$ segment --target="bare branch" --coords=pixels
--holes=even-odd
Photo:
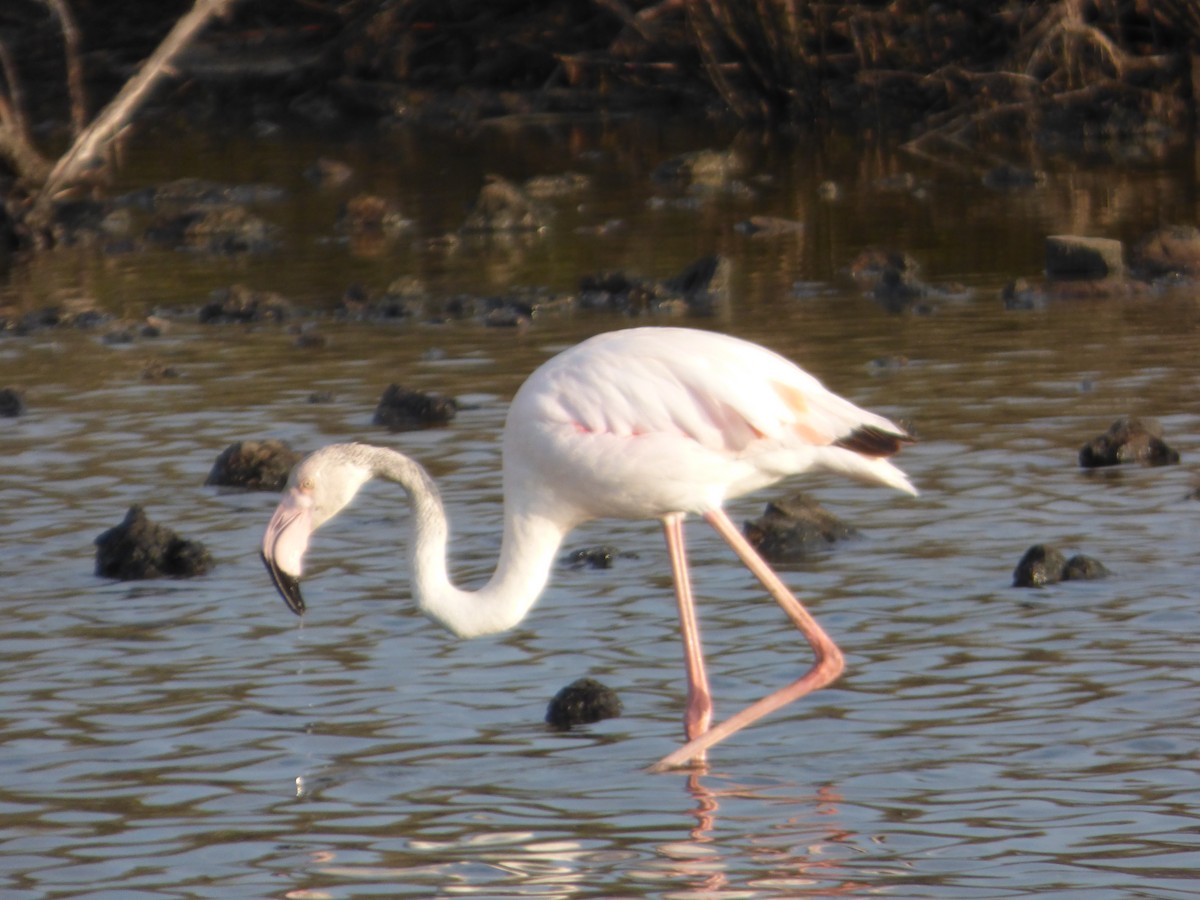
[[[8,97],[0,96],[0,155],[18,175],[34,183],[41,183],[51,170],[51,164],[39,153],[31,139],[24,111],[24,99],[16,67],[6,44],[0,40],[0,69],[3,73],[8,90]]]
[[[126,126],[133,115],[164,76],[172,72],[172,62],[206,26],[213,16],[225,13],[237,0],[196,0],[193,9],[180,20],[138,72],[87,128],[79,134],[71,148],[60,158],[44,184],[34,207],[35,217],[45,212],[57,194],[76,180],[102,156],[108,146]]]
[[[84,129],[86,122],[86,99],[81,58],[81,35],[72,13],[65,0],[43,0],[58,19],[62,30],[65,48],[68,93],[71,99],[71,109],[73,133],[77,135]]]

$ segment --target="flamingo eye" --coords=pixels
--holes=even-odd
[[[299,490],[306,492],[310,492],[313,490],[314,484],[312,477],[307,477],[302,479],[299,485]]]

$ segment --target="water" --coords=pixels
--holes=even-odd
[[[373,290],[416,270],[436,289],[488,291],[525,283],[566,291],[581,274],[611,267],[662,277],[714,249],[735,261],[732,303],[718,318],[688,321],[761,341],[792,356],[857,403],[913,422],[923,440],[899,459],[923,494],[915,499],[818,475],[804,484],[865,537],[783,573],[847,653],[849,672],[836,684],[716,746],[706,771],[651,776],[642,770],[679,743],[683,673],[660,529],[653,523],[594,522],[569,538],[567,550],[609,543],[627,552],[611,570],[560,569],[530,617],[510,633],[463,643],[443,633],[412,609],[399,560],[405,518],[395,490],[376,485],[318,537],[311,554],[303,625],[274,596],[256,549],[276,497],[202,487],[215,456],[234,440],[281,436],[302,450],[351,437],[392,444],[427,462],[442,486],[455,529],[455,573],[468,582],[486,578],[496,552],[499,504],[495,437],[520,379],[551,352],[628,320],[601,313],[549,316],[518,332],[475,324],[315,324],[328,346],[301,351],[283,326],[201,326],[178,314],[165,337],[112,346],[94,333],[62,330],[0,340],[0,381],[26,390],[28,414],[3,425],[0,527],[5,628],[0,639],[0,886],[5,897],[402,897],[767,898],[803,896],[1176,898],[1200,896],[1200,781],[1195,753],[1200,695],[1192,636],[1200,631],[1192,490],[1199,442],[1196,292],[1006,312],[996,294],[1006,278],[1038,272],[1041,234],[1070,230],[1132,238],[1156,222],[1195,220],[1189,167],[1058,170],[1037,194],[992,195],[967,179],[892,155],[763,149],[755,200],[719,196],[695,212],[647,209],[648,168],[698,138],[625,123],[562,137],[546,127],[443,146],[427,136],[177,140],[178,152],[133,154],[130,183],[187,175],[278,183],[293,193],[263,213],[288,227],[280,255],[253,260],[61,251],[13,272],[3,299],[30,305],[88,295],[129,316],[198,304],[209,288],[240,281],[319,306],[356,280]],[[809,659],[797,635],[702,524],[687,532],[718,713],[730,712],[794,678]],[[601,240],[563,227],[535,243],[488,242],[441,256],[419,240],[454,225],[486,170],[521,176],[569,168],[597,172],[598,189],[561,207],[565,222],[622,217],[626,227]],[[114,583],[93,576],[94,540],[133,504],[210,549],[219,565],[200,580]],[[419,231],[382,254],[361,256],[330,239],[339,194],[309,190],[297,173],[319,153],[351,158],[363,187],[400,196]],[[963,285],[929,315],[889,315],[839,274],[858,249],[876,242],[914,252],[931,280]],[[1077,448],[1125,412],[1158,416],[1183,466],[1087,473],[1075,466]],[[369,425],[375,400],[391,380],[469,400],[452,427],[393,437]],[[1094,555],[1114,571],[1110,579],[1023,592],[1009,586],[1016,560],[1036,541]],[[601,679],[623,695],[623,717],[562,735],[540,724],[549,697],[583,674]],[[752,240],[729,226],[759,211],[805,219],[803,236]],[[927,187],[897,194],[871,185],[904,167]],[[833,206],[815,200],[815,184],[834,176],[846,191]],[[142,380],[150,360],[175,366],[178,378]],[[733,505],[735,520],[758,515],[766,494]],[[872,366],[879,357],[906,357],[907,366]],[[318,389],[337,402],[308,403]]]

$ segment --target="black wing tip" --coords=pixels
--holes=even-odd
[[[869,457],[879,458],[892,456],[900,451],[903,446],[916,442],[916,438],[906,431],[892,431],[871,425],[865,425],[854,429],[850,434],[834,442],[834,446],[850,450]]]
[[[267,557],[265,553],[259,554],[277,590],[289,609],[298,616],[303,616],[306,610],[306,606],[299,588],[299,579],[283,572]]]

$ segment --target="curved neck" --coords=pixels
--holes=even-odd
[[[431,477],[417,462],[395,451],[378,447],[371,460],[372,473],[402,485],[409,498],[412,516],[412,538],[409,549],[412,591],[422,611],[460,637],[472,637],[506,630],[521,621],[543,591],[566,530],[556,523],[523,510],[515,496],[505,496],[504,529],[499,560],[491,579],[477,591],[460,590],[451,582],[447,569],[448,523],[441,497]]]

